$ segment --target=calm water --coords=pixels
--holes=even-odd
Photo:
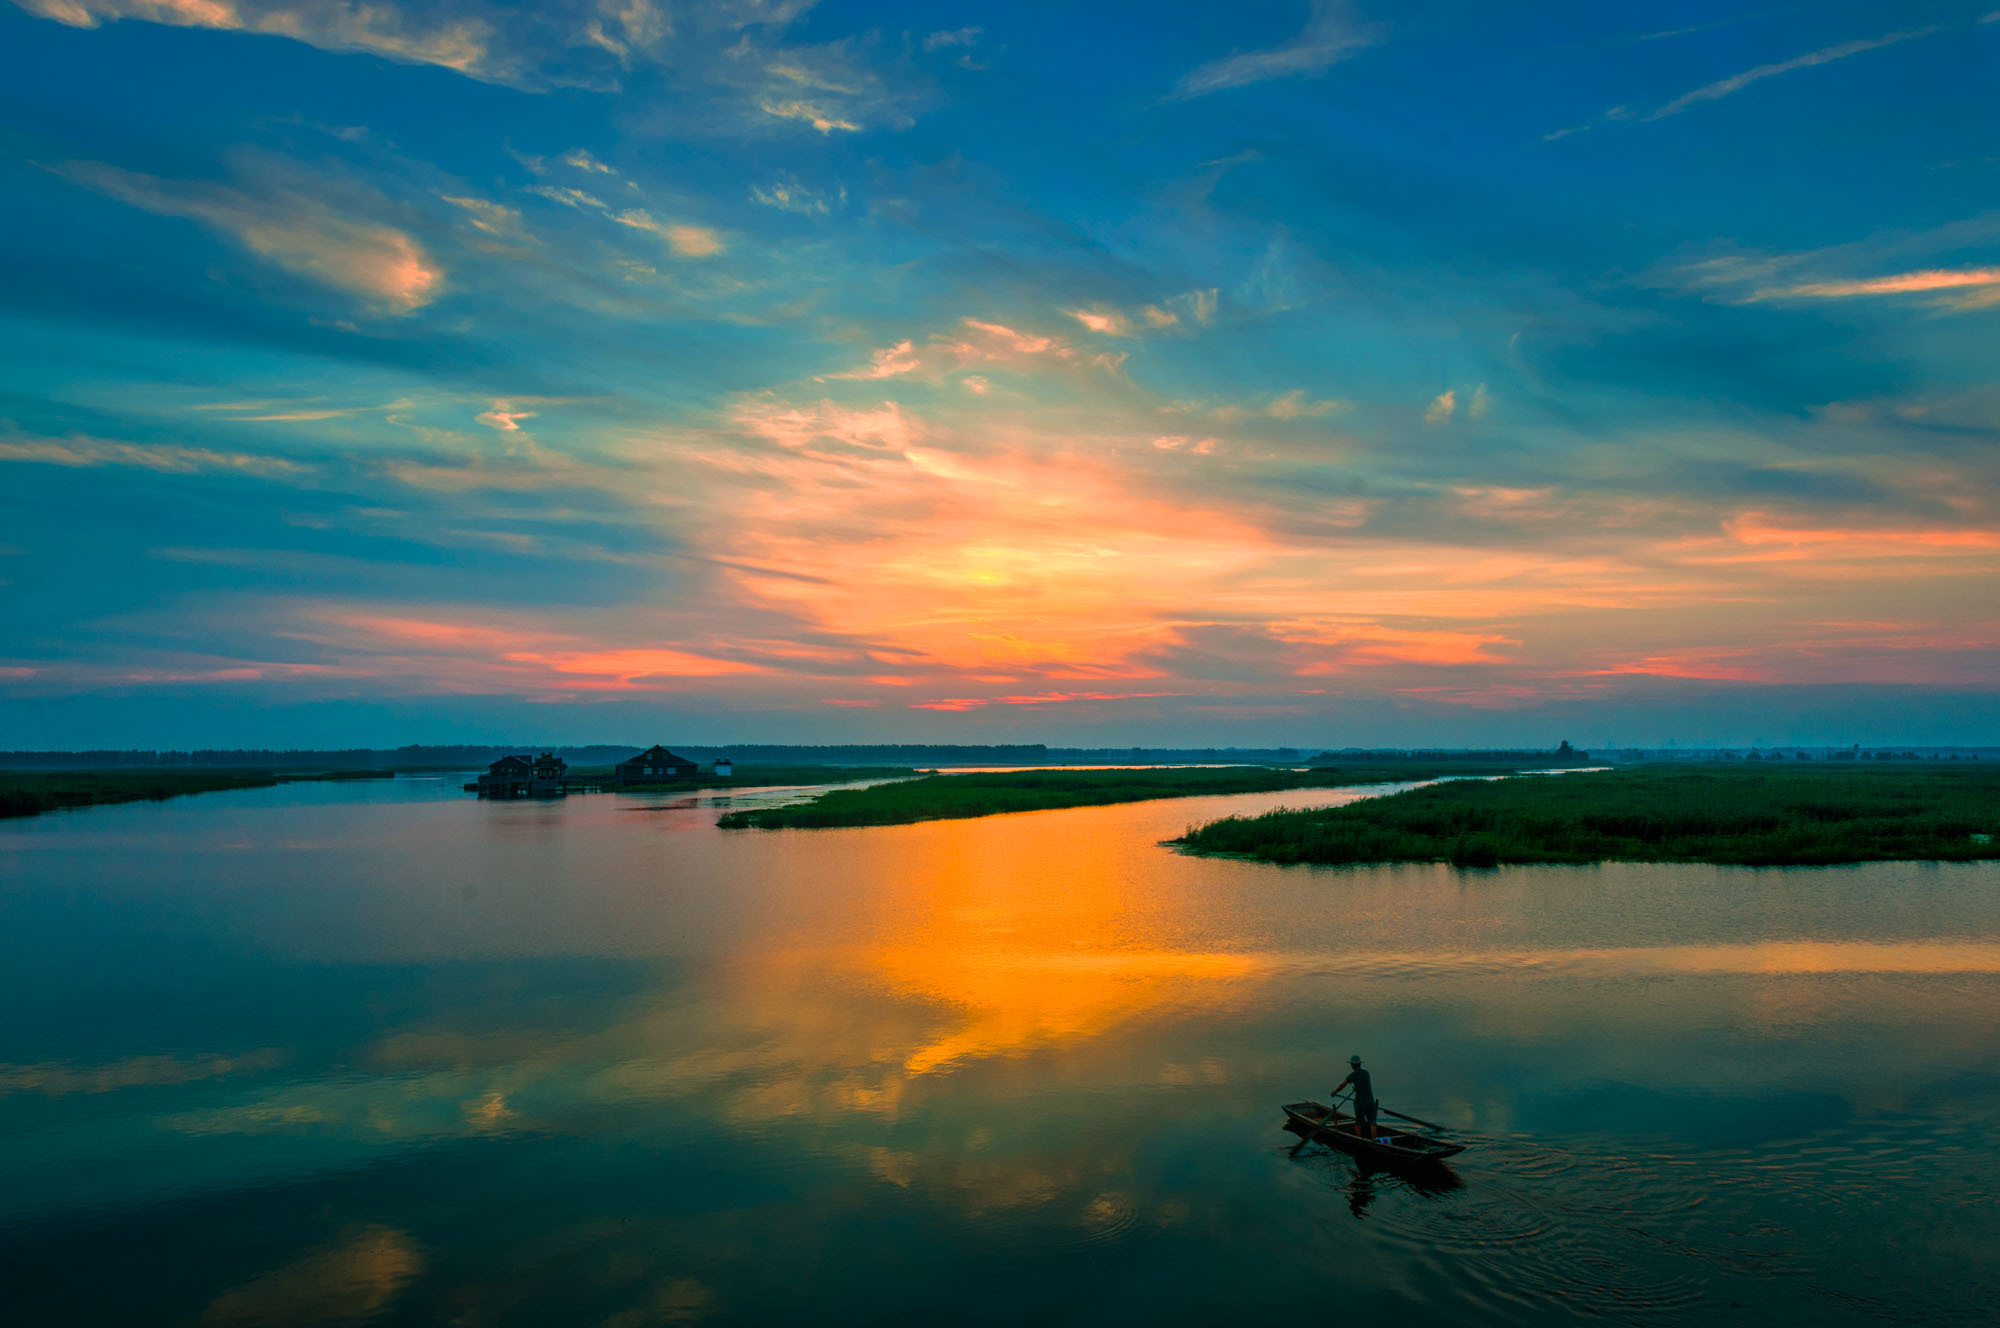
[[[588,796],[552,803],[479,804],[440,781],[286,787],[0,823],[0,1313],[7,1323],[634,1325],[705,1320],[1182,1322],[1393,1314],[1397,1323],[1628,1321],[1988,1322],[2000,1290],[2000,867],[1899,864],[1797,871],[1638,866],[1465,872],[1429,867],[1314,872],[1181,857],[1156,842],[1214,814],[1339,796],[1296,793],[1141,804],[889,829],[722,834],[709,799]],[[1464,1128],[1456,1186],[1425,1191],[1317,1150],[1289,1157],[1278,1104],[1327,1092],[1353,1050],[1368,1057],[1387,1105]]]

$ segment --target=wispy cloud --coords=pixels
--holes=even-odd
[[[1313,0],[1305,28],[1289,41],[1268,49],[1234,54],[1196,67],[1181,79],[1173,92],[1174,99],[1186,99],[1274,79],[1322,74],[1334,64],[1381,39],[1381,26],[1355,22],[1349,5],[1338,0]]]
[[[1157,302],[1130,308],[1120,308],[1104,304],[1063,310],[1064,314],[1080,323],[1089,331],[1101,335],[1128,337],[1146,333],[1206,326],[1213,321],[1218,307],[1218,291],[1214,288],[1187,291]]]
[[[440,195],[443,201],[468,212],[468,224],[490,236],[503,239],[522,240],[527,238],[518,209],[474,196]]]
[[[477,422],[504,433],[522,433],[520,421],[537,417],[537,411],[516,408],[513,402],[505,400],[495,400],[488,411],[480,413],[475,417]]]
[[[1054,368],[1085,369],[1116,373],[1125,364],[1126,354],[1086,350],[1061,337],[1030,332],[998,323],[966,317],[949,333],[935,333],[921,346],[909,338],[872,352],[868,366],[826,376],[835,379],[880,379],[912,375],[934,378],[971,368],[1000,368],[1023,372]]]
[[[1104,335],[1121,336],[1128,334],[1131,329],[1130,321],[1123,315],[1115,311],[1103,311],[1078,309],[1065,311],[1067,315],[1081,323],[1087,330]]]
[[[729,84],[763,116],[762,127],[768,130],[774,121],[808,125],[824,135],[884,128],[903,128],[912,123],[910,90],[872,68],[873,39],[851,38],[817,44],[770,45],[765,37],[747,35],[726,51],[726,59],[711,67],[710,75]]]
[[[1456,410],[1456,390],[1446,390],[1435,397],[1425,410],[1424,418],[1427,423],[1436,424],[1448,422],[1453,418]]]
[[[833,198],[809,188],[793,180],[782,177],[767,185],[752,186],[749,192],[750,200],[764,206],[808,216],[829,216],[835,203],[845,201],[846,193],[844,188]]]
[[[617,177],[620,173],[612,167],[594,157],[588,150],[581,148],[574,148],[565,153],[560,159],[563,163],[581,171]]]
[[[835,132],[860,132],[862,125],[823,102],[797,98],[763,100],[759,104],[764,113],[776,119],[803,121],[821,133],[830,135]]]
[[[2000,305],[2000,267],[1925,268],[1872,276],[1833,275],[1839,270],[1878,265],[1883,258],[1919,246],[1925,237],[1915,235],[1887,244],[1875,241],[1809,253],[1786,255],[1728,254],[1668,268],[1653,284],[1722,303],[1743,304],[1904,297],[1920,297],[1923,304],[1949,312],[1968,312]],[[1935,235],[1935,243],[1948,243],[1952,232],[1949,228]]]
[[[646,209],[615,210],[596,195],[572,187],[539,184],[526,187],[526,192],[583,212],[595,214],[625,227],[654,235],[665,242],[675,256],[683,258],[707,258],[723,253],[725,245],[721,235],[713,229],[689,223],[658,218]]]
[[[1593,120],[1548,131],[1541,136],[1543,142],[1555,142],[1614,122],[1651,122],[1677,115],[1703,103],[1724,99],[1761,80],[1829,63],[1942,31],[1946,25],[1934,25],[1834,45],[1781,61],[1768,63],[1693,89],[1640,117],[1629,105],[1615,105]],[[1721,25],[1712,24],[1651,35],[1638,40],[1675,36]],[[1992,15],[1976,22],[1991,22]]]
[[[1163,413],[1203,416],[1219,423],[1231,423],[1244,420],[1268,419],[1283,422],[1319,418],[1350,409],[1353,403],[1343,399],[1315,399],[1304,388],[1295,388],[1269,399],[1250,403],[1228,403],[1213,405],[1200,401],[1173,401],[1161,408]],[[1161,440],[1155,440],[1155,446],[1163,446]]]
[[[598,197],[580,189],[566,186],[542,185],[532,185],[525,188],[527,192],[579,210],[608,211],[604,202]]]
[[[664,240],[675,255],[684,258],[705,258],[720,254],[724,247],[721,237],[711,228],[659,220],[643,209],[632,209],[619,212],[613,217],[619,224],[653,234]]]
[[[76,183],[151,212],[199,221],[239,242],[261,258],[294,273],[355,296],[384,312],[409,314],[437,297],[444,288],[444,271],[414,238],[397,228],[349,213],[289,185],[275,182],[260,188],[242,188],[210,182],[168,180],[93,162],[76,162],[58,168],[58,173]]]
[[[1663,105],[1645,118],[1650,121],[1681,113],[1693,106],[1729,96],[1758,81],[1808,68],[1826,64],[1937,32],[1940,28],[1934,26],[1888,34],[1880,37],[1852,41],[1824,48],[1785,60],[1762,65],[1697,88]]]
[[[200,472],[236,473],[272,478],[305,474],[306,466],[280,458],[166,444],[138,444],[77,435],[60,438],[0,436],[0,462],[28,462],[78,468],[113,466],[171,474],[192,474]]]
[[[923,49],[928,52],[951,47],[968,47],[974,44],[983,33],[983,27],[965,27],[953,30],[935,31],[926,35],[922,43]]]
[[[397,6],[336,0],[96,0],[14,0],[30,13],[72,26],[89,28],[120,20],[139,20],[174,26],[231,30],[290,38],[331,51],[363,52],[402,62],[436,65],[490,81],[512,82],[520,72],[514,62],[493,52],[493,30],[483,19],[447,19],[428,26],[410,22]]]
[[[1870,278],[1812,281],[1754,291],[1744,297],[1745,302],[1790,299],[1833,299],[1952,292],[1935,303],[1960,310],[1990,307],[2000,303],[2000,266],[1964,269],[1932,269]]]
[[[439,8],[363,0],[13,0],[29,13],[71,26],[89,28],[123,20],[284,38],[336,53],[357,53],[452,70],[468,77],[532,92],[568,87],[613,94],[640,65],[667,71],[678,86],[700,90],[704,111],[685,120],[688,127],[731,133],[769,124],[770,117],[807,121],[824,132],[909,123],[900,94],[859,59],[868,40],[799,44],[785,42],[785,32],[813,0],[608,0],[552,0],[536,5],[448,4]],[[605,167],[585,149],[557,159],[595,175]]]

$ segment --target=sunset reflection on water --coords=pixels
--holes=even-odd
[[[1797,872],[1682,867],[1294,870],[1184,857],[1159,846],[1189,821],[1332,793],[1175,801],[872,830],[719,833],[708,800],[604,797],[505,807],[396,790],[301,787],[13,825],[0,831],[9,937],[0,993],[26,1014],[0,1041],[0,1240],[34,1302],[73,1323],[163,1317],[310,1323],[756,1320],[812,1308],[839,1321],[964,1311],[965,1285],[991,1287],[972,1317],[1056,1317],[1107,1292],[1158,1318],[1295,1312],[1329,1294],[1418,1323],[1621,1314],[1637,1293],[1669,1320],[1717,1303],[1845,1305],[1896,1261],[1943,1320],[1973,1301],[1977,1242],[1999,1238],[1979,1175],[1992,1175],[2000,1070],[1987,1030],[2000,1003],[2000,915],[1990,867],[1902,864]],[[1289,1158],[1276,1105],[1326,1091],[1350,1051],[1367,1055],[1389,1104],[1453,1125],[1472,1141],[1453,1187],[1416,1189],[1320,1152]],[[96,1272],[154,1268],[150,1303]],[[1272,1244],[1273,1214],[1290,1214],[1310,1235]],[[767,1231],[786,1230],[785,1275],[773,1277]],[[1755,1232],[1797,1232],[1781,1258]]]

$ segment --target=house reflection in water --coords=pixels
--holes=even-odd
[[[505,798],[560,796],[567,791],[567,762],[552,753],[545,753],[532,759],[513,754],[493,763],[472,787],[482,798]]]

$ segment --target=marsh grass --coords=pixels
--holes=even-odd
[[[1340,807],[1227,818],[1192,829],[1173,843],[1189,851],[1279,863],[1343,864],[1442,860],[1471,868],[1511,863],[1582,863],[1610,860],[1700,862],[1754,865],[1812,865],[1896,859],[1968,860],[2000,857],[2000,845],[1974,838],[2000,830],[2000,766],[1915,765],[1756,769],[1716,765],[1691,768],[1642,767],[1599,772],[1446,783]]]
[[[736,764],[730,777],[701,777],[691,780],[664,781],[617,786],[622,791],[673,791],[793,785],[805,786],[855,782],[872,779],[910,778],[918,773],[915,769],[905,767],[790,764]]]
[[[724,828],[823,828],[888,825],[1177,797],[1319,788],[1434,777],[1449,771],[1493,769],[1490,765],[1470,762],[1448,765],[1299,770],[1279,767],[1157,768],[1093,770],[1033,770],[934,775],[851,790],[834,790],[804,804],[727,813],[718,823]]]
[[[30,816],[64,808],[170,798],[203,792],[275,786],[282,783],[312,780],[390,778],[394,772],[373,770],[347,770],[307,773],[235,769],[139,769],[133,770],[0,772],[0,818]]]

